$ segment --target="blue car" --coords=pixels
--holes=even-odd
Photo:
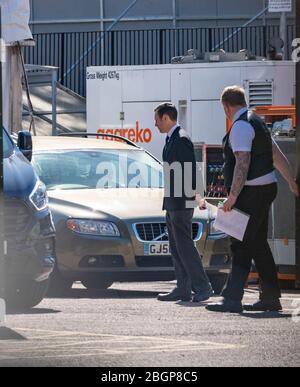
[[[3,128],[3,159],[4,181],[3,221],[4,265],[4,295],[7,306],[14,308],[30,308],[39,304],[47,292],[50,276],[53,270],[55,262],[55,230],[48,204],[48,199],[45,185],[40,181],[31,164],[32,148],[32,139],[29,132],[20,132],[18,136],[18,147],[13,141],[7,131]]]

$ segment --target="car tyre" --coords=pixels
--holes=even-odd
[[[67,294],[71,289],[73,284],[73,280],[71,279],[67,279],[62,277],[61,273],[55,268],[53,272],[50,277],[50,283],[47,295],[50,296],[62,296]]]
[[[90,279],[85,279],[81,281],[82,284],[86,289],[91,290],[105,290],[109,288],[113,283],[113,281],[111,281],[99,278],[88,278]]]
[[[34,307],[40,303],[46,295],[49,285],[49,279],[39,282],[32,280],[26,280],[20,281],[20,284],[18,286],[8,285],[6,289],[6,293],[5,298],[8,309],[29,309]]]

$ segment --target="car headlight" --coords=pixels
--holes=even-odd
[[[48,197],[45,184],[40,181],[38,181],[29,197],[29,200],[36,210],[40,211],[45,209],[48,205]]]
[[[120,237],[120,232],[118,228],[114,223],[103,221],[80,220],[76,219],[69,219],[67,222],[67,227],[72,231],[77,233],[97,236],[116,237]]]

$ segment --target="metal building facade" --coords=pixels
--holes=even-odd
[[[139,0],[102,40],[102,31],[106,31],[112,24],[134,0],[50,0],[31,0],[31,27],[37,47],[28,49],[25,54],[26,62],[31,64],[55,66],[59,68],[59,79],[62,84],[85,97],[85,70],[88,65],[145,65],[170,63],[172,57],[186,54],[187,50],[193,48],[205,52],[221,48],[226,51],[237,52],[242,49],[246,49],[259,56],[266,56],[268,51],[268,43],[272,37],[279,37],[280,14],[266,14],[258,18],[249,26],[237,31],[237,27],[241,26],[260,13],[267,7],[267,0],[213,0],[209,1],[205,0]],[[288,15],[287,25],[288,57],[290,58],[292,47],[291,43],[295,36],[295,28],[294,13]]]
[[[115,29],[123,30],[173,28],[192,28],[207,27],[240,26],[264,9],[267,5],[267,0],[182,0],[139,0],[137,3]],[[31,0],[31,28],[34,33],[47,32],[65,32],[98,31],[107,28],[133,0],[50,0]],[[279,15],[273,14],[260,18],[255,25],[279,23]],[[288,18],[293,20],[293,13]]]

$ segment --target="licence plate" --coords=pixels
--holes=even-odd
[[[144,255],[167,255],[171,255],[170,252],[169,243],[150,243],[144,245]]]

